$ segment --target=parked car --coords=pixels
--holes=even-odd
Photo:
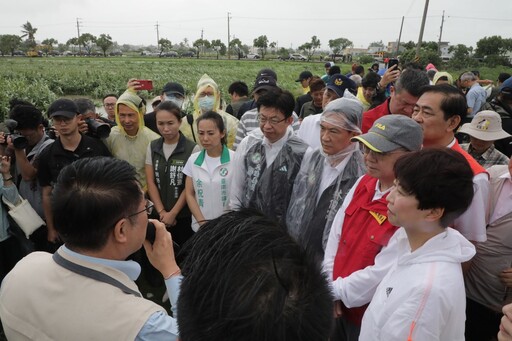
[[[290,54],[289,56],[289,60],[295,60],[306,61],[307,59],[306,57],[300,54],[296,53],[294,54]]]
[[[251,53],[247,54],[246,58],[249,59],[259,59],[262,57],[259,54],[255,53]]]
[[[177,52],[173,51],[167,51],[169,52],[165,52],[160,55],[160,57],[161,57],[178,58],[179,56]]]
[[[340,53],[336,54],[332,53],[328,55],[328,57],[331,61],[332,60],[336,58],[338,59],[342,59],[344,58],[344,54]]]
[[[184,51],[186,52],[182,52],[180,56],[181,57],[195,57],[196,55],[197,54],[193,51]]]
[[[109,55],[112,56],[123,56],[123,55],[122,51],[118,50],[117,50],[110,52]]]

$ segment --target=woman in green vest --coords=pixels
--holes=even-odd
[[[162,137],[151,142],[147,150],[145,170],[148,183],[148,194],[160,219],[171,233],[174,241],[180,245],[193,235],[191,227],[191,214],[186,202],[185,191],[185,176],[182,171],[188,159],[192,153],[200,149],[197,145],[183,136],[179,130],[181,123],[181,109],[171,101],[164,101],[155,108],[157,127]]]

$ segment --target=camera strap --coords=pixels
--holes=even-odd
[[[141,297],[140,293],[129,288],[122,283],[106,274],[96,270],[89,268],[83,266],[72,262],[64,258],[57,252],[55,252],[52,257],[55,262],[59,265],[70,271],[88,278],[90,278],[116,287],[122,291],[127,294],[131,294],[137,297]]]
[[[188,123],[190,126],[192,134],[195,143],[196,141],[197,143],[194,131],[193,122],[194,124],[194,119],[193,114],[187,114],[186,118]]]

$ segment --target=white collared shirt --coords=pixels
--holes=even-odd
[[[495,201],[495,206],[489,221],[489,225],[511,212],[512,194],[512,178],[510,172],[507,172],[499,177],[501,179],[509,179],[506,181],[504,181],[502,189],[499,194],[497,199]]]

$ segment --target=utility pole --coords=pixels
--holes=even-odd
[[[230,14],[230,12],[227,13],[228,35],[228,47],[227,45],[228,53],[228,61],[230,58],[230,17],[231,19]]]
[[[81,55],[81,45],[79,41],[80,37],[80,32],[81,18],[76,18],[77,28],[77,41],[79,49],[79,55]]]
[[[399,50],[401,39],[402,32],[404,20],[404,15],[402,18],[400,32],[399,31],[399,36],[397,44],[396,52],[396,56],[398,56],[399,52]]]
[[[442,20],[440,28],[440,32],[438,46],[438,53],[440,56],[440,52],[441,46],[440,46],[442,38],[442,34],[444,21],[444,15],[445,11],[443,10]]]
[[[204,41],[203,43],[202,41],[201,49],[201,53],[204,54]],[[203,36],[204,30],[202,27],[201,32],[201,40],[203,41]]]
[[[160,41],[159,34],[159,25],[158,20],[155,26],[156,27],[157,39],[157,47],[159,51],[160,49],[159,39]]]
[[[425,21],[426,23],[426,18],[428,10],[429,0],[426,0],[423,14],[422,22],[421,24],[420,33],[417,46],[416,47],[416,59],[419,59],[419,53],[422,42],[423,35],[424,31]]]

